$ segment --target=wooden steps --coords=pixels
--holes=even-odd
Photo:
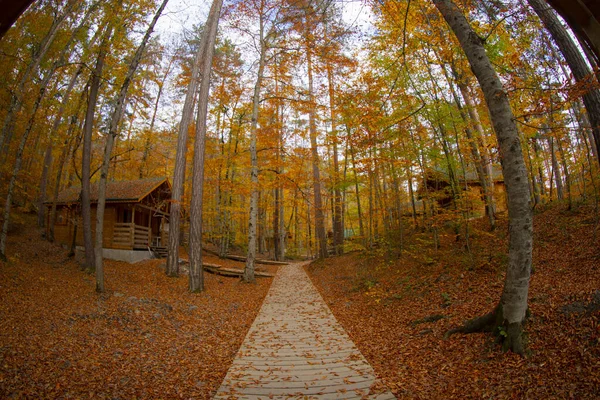
[[[245,256],[235,255],[230,254],[225,256],[226,257],[221,257],[219,253],[213,250],[206,247],[202,247],[203,251],[216,256],[220,258],[224,258],[229,259],[236,261],[245,262],[246,258]],[[256,264],[269,265],[289,265],[289,263],[281,261],[269,260],[257,258],[255,261]]]
[[[255,263],[257,264],[268,265],[289,265],[289,263],[287,262],[278,261],[261,259],[255,259]],[[228,255],[224,258],[230,259],[236,261],[244,262],[246,261],[246,257],[242,256],[234,255]]]
[[[167,258],[168,252],[168,251],[167,247],[157,246],[150,246],[150,249],[153,254],[158,258]]]
[[[228,268],[215,264],[211,264],[203,263],[203,267],[204,271],[215,274],[228,277],[240,277],[244,274],[244,270],[233,268]],[[269,273],[259,271],[255,271],[255,277],[274,277],[274,275]]]

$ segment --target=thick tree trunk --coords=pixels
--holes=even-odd
[[[595,76],[588,66],[583,56],[579,51],[570,34],[567,32],[554,12],[544,0],[527,0],[536,13],[540,18],[554,40],[572,72],[574,77],[581,87],[586,89],[583,95],[583,101],[588,114],[595,142],[597,153],[600,153],[600,93]]]
[[[81,204],[82,224],[85,253],[85,259],[83,267],[89,272],[95,271],[95,259],[92,234],[90,186],[91,173],[92,135],[96,105],[101,82],[101,78],[109,40],[112,33],[112,26],[106,32],[100,47],[96,65],[91,78],[89,97],[84,126],[83,139],[82,166],[82,172],[81,179],[82,183],[81,196]]]
[[[200,69],[201,64],[203,60],[205,51],[205,41],[202,40],[195,56],[184,102],[181,119],[179,126],[175,164],[173,173],[172,192],[170,208],[169,224],[168,253],[166,265],[166,276],[176,277],[179,273],[179,252],[181,225],[182,202],[185,176],[188,133],[190,123],[193,117],[194,107],[198,84]]]
[[[527,173],[518,132],[506,93],[486,53],[481,40],[473,30],[463,14],[451,0],[432,0],[458,39],[477,78],[483,91],[500,147],[502,164],[508,199],[509,227],[509,240],[508,265],[503,291],[496,314],[500,318],[505,348],[520,354],[524,353],[524,344],[522,334],[527,308],[527,303],[532,257],[532,213],[530,205],[530,194]]]
[[[203,59],[200,70],[201,82],[199,90],[198,111],[196,125],[196,136],[194,150],[193,181],[190,211],[190,217],[189,290],[193,293],[204,291],[204,285],[202,265],[202,204],[204,177],[204,165],[206,130],[211,70],[222,0],[213,0],[212,4],[202,37],[202,43],[200,47],[204,49]]]
[[[308,75],[308,94],[310,99],[309,120],[309,131],[311,147],[313,179],[314,201],[315,225],[316,236],[318,243],[318,258],[327,258],[327,242],[324,221],[321,187],[321,182],[319,164],[320,161],[318,153],[317,140],[317,132],[315,110],[316,106],[314,98],[313,79],[312,50],[312,45],[307,38],[306,49]],[[310,34],[306,32],[307,37]]]
[[[102,293],[104,291],[103,246],[103,231],[104,215],[106,199],[106,186],[111,157],[113,146],[119,132],[119,127],[124,111],[128,91],[151,35],[158,20],[169,0],[163,0],[136,51],[127,71],[127,74],[122,84],[112,112],[108,134],[106,138],[104,157],[100,172],[100,178],[98,184],[98,199],[96,217],[95,253],[96,275],[96,291]]]

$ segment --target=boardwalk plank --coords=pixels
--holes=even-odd
[[[337,321],[304,271],[300,263],[280,267],[262,307],[214,399],[293,399],[367,399],[388,400],[395,398],[387,389],[371,392],[372,387],[383,387],[375,376],[374,371]]]

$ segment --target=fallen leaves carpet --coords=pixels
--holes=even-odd
[[[529,301],[531,315],[526,326],[530,354],[525,358],[509,353],[504,354],[488,334],[455,335],[444,341],[444,332],[470,319],[490,311],[497,304],[503,288],[507,246],[507,222],[503,219],[495,233],[490,233],[475,224],[471,227],[471,256],[465,249],[450,230],[442,235],[441,249],[435,251],[429,233],[414,233],[412,238],[406,235],[403,255],[389,252],[383,247],[369,252],[357,252],[313,263],[306,269],[334,314],[384,382],[400,399],[600,399],[600,231],[593,206],[582,205],[571,211],[561,205],[537,214],[534,221],[534,271],[531,279]]]
[[[205,274],[206,291],[200,294],[189,294],[187,277],[167,278],[160,266],[165,260],[151,260],[131,265],[113,261],[105,261],[107,293],[100,295],[95,292],[95,277],[79,270],[78,265],[66,256],[66,251],[41,240],[36,229],[21,227],[20,232],[10,235],[7,252],[10,261],[0,263],[0,398],[63,399],[173,399],[177,398],[210,399],[221,383],[262,303],[272,279],[263,277],[254,285],[243,284],[237,279]],[[207,262],[224,263],[207,255]]]

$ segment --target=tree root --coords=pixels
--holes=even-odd
[[[448,330],[444,335],[444,339],[448,339],[452,335],[456,333],[461,333],[466,334],[482,332],[493,333],[499,344],[501,344],[503,351],[511,351],[522,356],[526,353],[523,328],[525,321],[514,323],[509,323],[504,318],[502,307],[500,304],[491,312],[482,316],[469,320],[459,327]]]
[[[495,327],[496,319],[496,310],[479,317],[466,321],[462,326],[448,330],[445,334],[443,338],[448,339],[452,335],[457,333],[461,333],[466,334],[480,332],[493,332]]]

